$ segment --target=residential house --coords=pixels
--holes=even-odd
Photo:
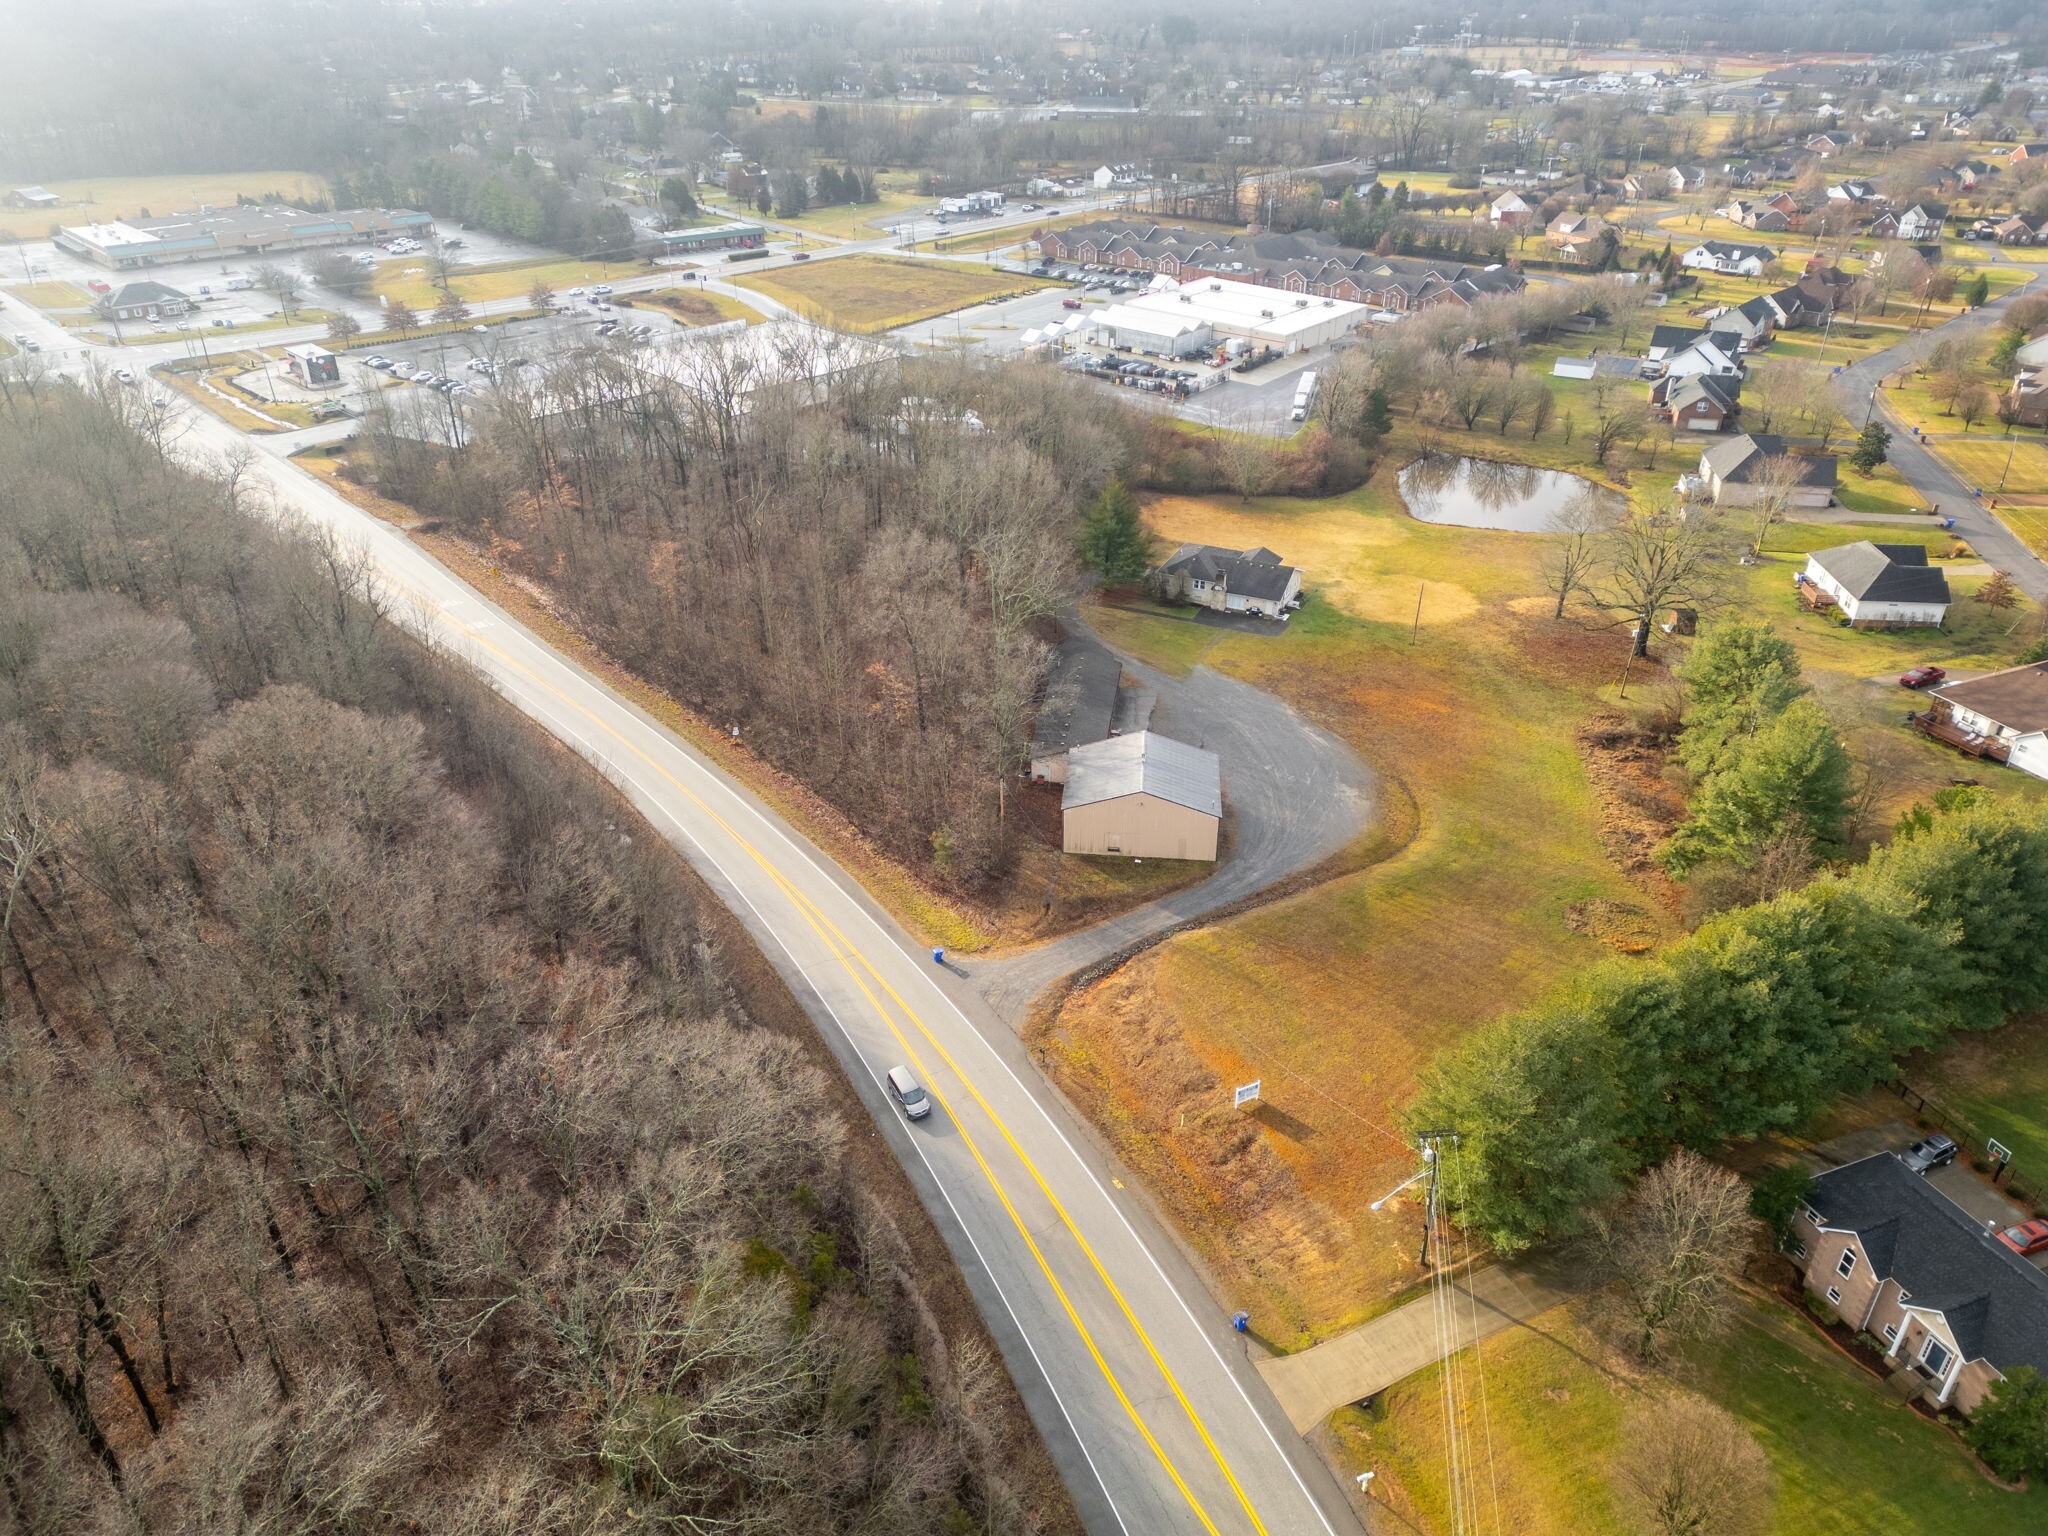
[[[1796,508],[1819,508],[1831,505],[1836,481],[1836,460],[1831,456],[1799,456],[1789,454],[1781,437],[1764,434],[1742,434],[1704,449],[1696,472],[1714,504],[1725,506],[1752,506],[1770,490],[1765,483],[1768,465],[1780,458],[1790,458],[1800,471],[1800,480],[1785,493],[1789,505]]]
[[[1651,403],[1654,410],[1674,427],[1689,431],[1716,432],[1726,430],[1740,409],[1741,377],[1701,373],[1675,377],[1668,375],[1652,386]]]
[[[1710,313],[1709,318],[1712,331],[1734,335],[1739,339],[1745,352],[1754,350],[1768,343],[1775,331],[1778,318],[1767,296],[1758,296],[1739,306],[1726,307]]]
[[[1880,194],[1874,185],[1862,179],[1847,179],[1826,188],[1826,195],[1830,202],[1841,204],[1865,204],[1880,201]]]
[[[1896,234],[1898,238],[1911,242],[1941,239],[1943,224],[1943,212],[1928,209],[1925,205],[1915,204],[1898,217]]]
[[[1808,1288],[1851,1328],[1883,1343],[1885,1364],[1919,1379],[1917,1395],[1932,1406],[1972,1412],[2007,1371],[2023,1365],[2048,1374],[2048,1276],[1998,1240],[1996,1234],[1890,1151],[1818,1173],[1809,1201],[1793,1220],[1794,1253]]]
[[[2017,164],[2048,159],[2048,142],[2021,143],[2008,154],[2009,162]]]
[[[64,199],[58,194],[38,185],[13,188],[1,200],[9,207],[21,209],[44,210],[54,210],[62,207]]]
[[[1887,209],[1879,213],[1864,226],[1863,233],[1870,237],[1880,239],[1891,239],[1899,237],[1900,225],[1900,216],[1896,211]]]
[[[1055,649],[1048,665],[1046,687],[1029,751],[1029,773],[1036,782],[1065,783],[1069,752],[1074,748],[1110,737],[1117,701],[1122,666],[1115,654],[1096,642],[1070,635]]]
[[[2048,369],[2023,368],[2016,376],[2007,393],[2006,404],[2016,425],[2048,427]]]
[[[1694,165],[1680,165],[1670,168],[1665,174],[1665,183],[1668,191],[1676,193],[1693,193],[1703,190],[1706,182],[1706,171],[1701,167]]]
[[[1819,133],[1808,139],[1803,146],[1808,153],[1823,160],[1829,159],[1842,152],[1850,141],[1844,136],[1828,133]]]
[[[1767,301],[1776,315],[1778,328],[1791,329],[1819,325],[1832,313],[1846,302],[1848,287],[1808,273],[1797,282],[1767,296]]]
[[[2033,222],[2017,213],[1993,225],[1990,232],[1992,238],[2005,245],[2028,245],[2036,243],[2040,239],[2041,231]]]
[[[1655,364],[1663,362],[1670,356],[1706,334],[1700,328],[1681,325],[1658,325],[1653,328],[1645,353],[1645,361]]]
[[[1974,755],[2005,763],[2040,778],[2048,779],[2048,663],[2035,663],[2007,668],[1965,681],[1946,684],[1930,690],[1931,708],[1914,721],[1924,732]]]
[[[1929,565],[1924,544],[1892,545],[1861,541],[1812,552],[1799,579],[1803,596],[1813,607],[1836,606],[1856,628],[1883,628],[1943,625],[1951,599],[1945,575]]]
[[[97,300],[93,308],[102,316],[116,321],[155,320],[179,316],[191,312],[196,306],[185,294],[165,284],[151,280],[125,283],[120,289]]]
[[[1547,228],[1546,239],[1562,259],[1580,262],[1602,259],[1610,243],[1607,238],[1608,224],[1594,214],[1564,213],[1556,217]]]
[[[1486,219],[1497,226],[1509,228],[1523,228],[1533,221],[1537,211],[1515,191],[1505,191],[1496,196],[1487,206],[1485,212]]]
[[[1661,189],[1649,172],[1632,172],[1623,177],[1620,184],[1623,201],[1638,202],[1655,197]]]
[[[1075,746],[1067,755],[1067,773],[1062,798],[1062,847],[1066,853],[1213,861],[1216,857],[1222,807],[1220,760],[1215,753],[1146,730]]]
[[[1692,270],[1707,270],[1728,275],[1761,276],[1777,259],[1777,251],[1767,246],[1727,241],[1709,240],[1688,250],[1680,257],[1680,266]]]
[[[1741,359],[1744,344],[1730,332],[1712,331],[1699,334],[1682,346],[1669,352],[1661,366],[1662,377],[1673,379],[1702,375],[1742,377],[1746,368]]]
[[[1155,583],[1170,599],[1189,602],[1221,612],[1248,613],[1276,619],[1298,605],[1302,584],[1300,570],[1282,563],[1278,554],[1263,548],[1239,551],[1198,544],[1183,544],[1155,571]]]

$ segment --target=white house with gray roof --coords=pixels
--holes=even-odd
[[[1705,270],[1728,275],[1760,276],[1777,258],[1777,251],[1765,245],[1728,241],[1708,240],[1686,251],[1680,256],[1680,266],[1690,270]]]
[[[1799,581],[1827,597],[1855,627],[1942,626],[1951,598],[1945,575],[1928,564],[1926,548],[1920,544],[1896,545],[1859,541],[1812,552]]]
[[[1791,455],[1781,437],[1759,433],[1730,437],[1703,450],[1696,473],[1714,504],[1725,506],[1752,506],[1773,489],[1767,482],[1773,461],[1784,458],[1797,470],[1799,479],[1784,492],[1788,506],[1794,508],[1822,508],[1832,503],[1837,479],[1836,459],[1826,455]]]

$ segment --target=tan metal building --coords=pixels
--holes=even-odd
[[[1216,858],[1221,811],[1220,763],[1216,754],[1148,731],[1074,746],[1067,752],[1067,774],[1063,794],[1063,847],[1067,853],[1212,861]]]

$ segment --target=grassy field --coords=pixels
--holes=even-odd
[[[290,171],[233,173],[97,178],[44,183],[66,200],[61,208],[53,210],[0,209],[0,233],[27,239],[44,237],[52,224],[79,224],[140,217],[145,209],[158,217],[207,205],[229,206],[240,196],[257,198],[273,192],[295,202],[324,200],[327,189],[321,177]],[[23,184],[16,178],[0,177],[0,187]]]
[[[9,285],[4,291],[11,297],[40,309],[51,310],[87,310],[92,302],[92,293],[67,281]]]
[[[1354,746],[1382,778],[1376,831],[1311,890],[1165,943],[1040,1021],[1038,1037],[1061,1081],[1148,1180],[1219,1277],[1284,1348],[1324,1336],[1383,1307],[1412,1276],[1398,1223],[1365,1208],[1410,1165],[1397,1128],[1417,1073],[1437,1049],[1615,949],[1651,948],[1675,931],[1676,893],[1655,871],[1616,863],[1611,785],[1575,745],[1578,726],[1618,699],[1624,642],[1581,618],[1553,621],[1543,578],[1545,538],[1420,524],[1405,515],[1386,473],[1360,491],[1319,501],[1154,498],[1145,515],[1162,541],[1269,547],[1306,569],[1310,603],[1281,636],[1238,636],[1143,612],[1095,609],[1102,633],[1133,654],[1176,673],[1202,663],[1272,691]],[[1811,683],[1875,788],[1864,832],[1875,832],[1968,767],[1904,726],[1896,674],[1921,661],[1982,670],[2008,663],[2040,623],[2030,608],[2001,612],[1969,600],[1987,572],[1930,519],[1923,525],[1785,523],[1771,529],[1761,562],[1727,571],[1727,607],[1772,621],[1799,647]],[[1865,539],[1923,543],[1949,570],[1957,599],[1946,631],[1853,632],[1798,608],[1791,579],[1810,550]],[[1559,411],[1544,433],[1423,429],[1400,411],[1387,457],[1398,464],[1428,435],[1441,447],[1586,473],[1590,384],[1553,380]],[[1617,451],[1606,470],[1646,504],[1661,498],[1699,446],[1658,432]],[[1920,499],[1889,466],[1868,477],[1844,473],[1841,499],[1853,512],[1916,512]],[[1264,1077],[1267,1115],[1250,1123],[1229,1114],[1220,1085]],[[1624,709],[1671,698],[1668,672],[1636,669]],[[2001,776],[2000,793],[2039,798],[2048,785]],[[1542,376],[1561,344],[1530,348],[1523,366]],[[1611,341],[1572,337],[1571,351]]]
[[[560,295],[573,288],[642,275],[654,269],[645,262],[609,262],[575,258],[528,261],[467,268],[458,266],[450,269],[450,285],[462,298],[473,303],[523,297],[537,281],[545,281]],[[379,300],[393,296],[421,311],[431,310],[441,294],[433,279],[433,264],[418,257],[400,257],[377,262],[370,290]]]
[[[1413,1277],[1403,1217],[1365,1209],[1413,1160],[1395,1128],[1417,1071],[1436,1048],[1607,952],[1601,941],[1573,929],[1575,913],[1602,912],[1659,933],[1666,919],[1605,857],[1592,793],[1572,736],[1595,691],[1620,673],[1623,645],[1618,636],[1549,624],[1538,598],[1543,541],[1418,524],[1374,486],[1327,502],[1155,500],[1147,519],[1165,540],[1270,546],[1310,571],[1311,602],[1280,637],[1237,635],[1123,613],[1104,615],[1104,632],[1146,660],[1178,672],[1199,661],[1276,693],[1357,748],[1381,776],[1376,830],[1336,878],[1302,895],[1172,940],[1072,1000],[1042,1034],[1056,1072],[1164,1198],[1233,1296],[1255,1311],[1264,1335],[1295,1345],[1369,1315]],[[1266,1104],[1256,1129],[1228,1114],[1218,1086],[1263,1075]],[[1409,639],[1419,593],[1420,635]]]
[[[945,263],[858,255],[733,278],[734,283],[768,295],[822,322],[855,332],[878,332],[1046,285],[1037,279]]]
[[[1963,441],[1937,440],[1936,449],[1972,488],[2021,494],[2048,494],[2048,448],[2038,436],[2001,437]]]
[[[1775,1473],[1770,1536],[1996,1536],[2048,1527],[2048,1488],[2013,1494],[1986,1481],[1948,1431],[1915,1415],[1805,1323],[1777,1304],[1745,1299],[1728,1334],[1692,1351],[1670,1376],[1646,1375],[1617,1358],[1592,1331],[1561,1310],[1482,1344],[1496,1479],[1480,1478],[1481,1528],[1516,1532],[1520,1536],[1632,1536],[1611,1489],[1631,1408],[1694,1392],[1728,1410],[1755,1438]],[[1348,1463],[1380,1471],[1374,1493],[1391,1506],[1401,1529],[1430,1536],[1448,1532],[1441,1369],[1411,1378],[1389,1393],[1380,1416],[1347,1409],[1337,1420],[1338,1441]],[[1474,1423],[1476,1454],[1485,1459],[1485,1425]],[[1478,1373],[1466,1367],[1468,1392]]]

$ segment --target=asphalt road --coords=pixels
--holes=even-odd
[[[1007,957],[970,962],[966,972],[996,1012],[1014,1026],[1023,1023],[1034,999],[1051,984],[1181,924],[1220,910],[1334,854],[1364,829],[1376,805],[1374,776],[1345,743],[1270,694],[1207,667],[1196,667],[1186,678],[1174,678],[1122,656],[1123,668],[1156,696],[1149,727],[1219,754],[1235,844],[1211,878],[1099,924]],[[1104,643],[1070,617],[1069,630],[1100,645]]]
[[[1989,563],[2008,574],[2027,595],[2037,601],[2048,599],[2048,565],[1981,504],[1967,485],[1912,434],[1888,407],[1880,387],[1883,378],[1921,361],[1940,341],[1954,339],[1973,346],[1981,343],[1984,330],[2000,324],[2005,307],[2015,295],[2033,290],[2031,280],[1980,308],[1849,365],[1833,377],[1838,399],[1853,425],[1861,427],[1875,402],[1876,414],[1894,433],[1887,457],[1909,484],[1944,515],[1956,518],[1956,531]]]
[[[363,556],[391,598],[396,619],[476,666],[511,703],[600,768],[738,913],[830,1042],[944,1234],[1092,1532],[1302,1536],[1359,1530],[1346,1499],[1280,1412],[1219,1307],[1032,1067],[1014,1036],[969,982],[940,970],[837,866],[683,742],[457,579],[396,530],[370,517],[281,457],[281,444],[242,437],[218,419],[197,412],[182,448],[200,455],[257,445],[250,483],[268,488],[280,520],[330,533]],[[907,1062],[938,1101],[937,1112],[914,1126],[902,1121],[881,1089],[883,1073]]]

